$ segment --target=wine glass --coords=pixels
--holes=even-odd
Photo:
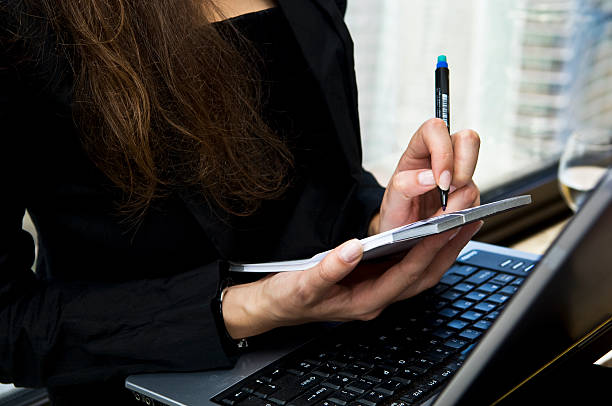
[[[612,164],[612,129],[596,128],[584,128],[574,132],[569,138],[563,152],[559,165],[559,183],[561,192],[566,202],[571,209],[576,212],[589,194],[595,187],[602,176]]]

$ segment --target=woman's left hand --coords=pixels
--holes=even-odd
[[[449,136],[445,123],[439,119],[430,119],[420,126],[412,138],[406,150],[403,154],[388,184],[379,213],[370,222],[369,235],[381,232],[432,216],[443,214],[437,186],[450,192],[447,211],[451,212],[480,204],[480,193],[472,179],[478,156],[480,142],[478,134],[472,130],[462,130]]]

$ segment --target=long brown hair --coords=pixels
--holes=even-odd
[[[264,200],[277,198],[285,191],[292,158],[287,146],[261,119],[259,84],[250,45],[224,23],[225,31],[220,31],[207,19],[220,13],[210,0],[33,0],[41,4],[57,35],[58,42],[70,57],[75,72],[74,113],[83,138],[82,142],[91,159],[124,193],[123,209],[127,214],[140,216],[155,199],[166,196],[175,188],[193,188],[228,212],[240,215],[252,214]]]

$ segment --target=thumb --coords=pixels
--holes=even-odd
[[[306,271],[308,275],[308,285],[317,290],[324,290],[339,282],[344,278],[354,269],[361,259],[363,254],[363,248],[361,242],[355,238],[346,242],[333,250],[320,262],[315,266]]]

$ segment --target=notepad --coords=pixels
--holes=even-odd
[[[531,203],[531,195],[523,195],[502,200],[422,220],[380,233],[360,240],[363,246],[364,252],[362,262],[407,251],[424,237],[441,233],[460,226],[503,212],[526,205]],[[257,272],[265,273],[276,272],[299,271],[313,267],[321,261],[331,250],[315,254],[312,258],[273,262],[244,264],[230,263],[230,272]]]

